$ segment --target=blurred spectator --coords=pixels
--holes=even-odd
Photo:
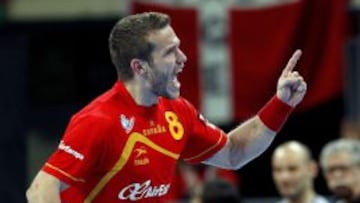
[[[190,202],[191,203],[221,203],[219,202],[228,203],[241,203],[241,199],[240,194],[238,190],[234,185],[229,182],[222,179],[217,179],[205,182],[203,187],[201,191],[201,193],[195,194],[194,193]]]
[[[323,170],[328,187],[335,196],[337,203],[356,203],[360,202],[360,141],[356,139],[341,138],[336,140],[332,141],[325,145],[321,152],[320,157],[320,161],[322,169]]]
[[[223,180],[227,182],[232,185],[236,188],[239,187],[239,179],[238,175],[236,171],[217,168],[216,167],[201,165],[190,165],[183,162],[179,162],[177,168],[173,183],[168,195],[167,202],[176,202],[180,200],[185,200],[192,196],[199,196],[202,192],[203,187],[205,182],[213,181],[219,179]]]
[[[355,121],[343,121],[342,124],[342,129],[341,135],[345,138],[353,138],[360,139],[360,124],[359,124]]]
[[[308,147],[301,143],[297,141],[288,141],[278,146],[275,150],[272,156],[272,176],[278,191],[283,199],[279,203],[327,203],[328,201],[323,197],[317,194],[314,188],[314,180],[318,173],[318,168],[316,163],[313,159],[310,151]]]

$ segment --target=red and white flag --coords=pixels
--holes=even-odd
[[[242,121],[256,114],[263,104],[275,93],[277,80],[288,59],[295,50],[299,48],[303,50],[303,55],[296,69],[303,75],[308,84],[308,92],[297,111],[304,111],[322,104],[329,100],[342,94],[343,87],[344,52],[343,47],[346,39],[347,7],[347,0],[291,0],[281,4],[275,3],[264,6],[256,6],[252,5],[244,7],[228,4],[221,8],[211,0],[209,4],[200,3],[200,6],[184,7],[166,4],[155,4],[132,2],[133,12],[152,11],[160,11],[171,15],[173,26],[182,41],[182,48],[189,58],[184,73],[180,79],[182,83],[182,95],[188,99],[197,107],[201,109],[205,116],[216,123],[224,123],[230,121]],[[210,18],[217,14],[216,18]],[[223,23],[218,19],[224,19]]]

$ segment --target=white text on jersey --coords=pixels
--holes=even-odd
[[[151,180],[148,180],[143,183],[133,183],[125,187],[119,192],[118,197],[119,199],[124,200],[136,201],[144,198],[157,197],[163,196],[168,193],[170,186],[170,184],[162,184],[155,186],[151,185]]]
[[[62,150],[69,154],[70,154],[76,158],[77,159],[82,160],[84,159],[84,155],[83,155],[80,153],[71,148],[70,146],[66,145],[65,144],[62,139],[58,147],[58,149]]]

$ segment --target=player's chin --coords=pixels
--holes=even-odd
[[[178,90],[176,91],[168,91],[167,98],[172,99],[177,99],[180,95],[180,91]]]
[[[296,198],[297,194],[296,195],[295,191],[292,190],[290,191],[285,192],[281,195],[284,197],[290,199]]]
[[[340,198],[348,198],[352,196],[352,192],[350,188],[351,187],[343,186],[337,186],[333,188],[332,187],[333,192],[335,195],[336,196]]]
[[[166,90],[167,98],[172,99],[177,99],[180,95],[180,87],[172,86],[174,85],[169,85]]]
[[[294,188],[292,187],[287,186],[286,188],[285,186],[280,188],[279,189],[279,190],[283,197],[284,196],[293,196],[294,192]]]

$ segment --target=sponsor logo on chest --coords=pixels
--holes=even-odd
[[[141,125],[137,127],[140,128],[138,132],[142,133],[143,136],[148,136],[167,133],[169,132],[173,139],[177,140],[177,141],[182,139],[184,134],[184,127],[177,114],[171,111],[166,111],[164,114],[164,119],[165,120],[156,122],[152,120],[149,121],[149,125],[145,125],[141,126]],[[134,128],[135,122],[135,118],[136,117],[132,116],[127,117],[126,115],[122,114],[120,116],[120,122],[122,127],[128,135]],[[139,125],[139,121],[138,124]]]
[[[125,200],[136,201],[142,199],[157,197],[159,197],[163,196],[167,194],[170,188],[170,183],[166,184],[153,185],[151,184],[151,180],[147,180],[143,183],[132,183],[127,186],[124,187],[118,194],[118,198],[121,200]]]
[[[147,156],[148,153],[146,148],[144,147],[139,147],[134,150],[135,154],[134,165],[137,166],[148,165],[150,162],[150,160]]]

